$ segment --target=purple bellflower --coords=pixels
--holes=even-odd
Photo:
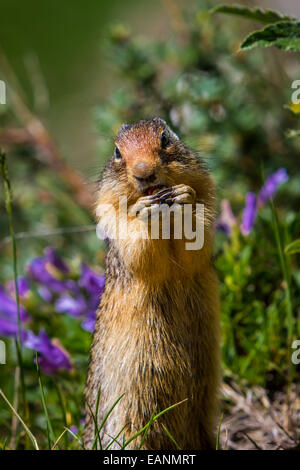
[[[67,289],[72,289],[73,281],[65,280],[65,277],[69,270],[67,266],[64,262],[56,253],[51,247],[47,247],[44,252],[45,254],[44,256],[36,258],[29,264],[28,268],[28,272],[31,277],[37,282],[42,285],[46,286],[47,289],[53,292],[58,293],[64,292]],[[42,292],[42,296],[46,293],[44,292],[46,291]]]
[[[241,227],[240,227],[242,235],[248,235],[251,231],[253,227],[256,218],[257,212],[257,199],[255,194],[251,192],[250,192],[246,194],[246,201],[244,211],[243,211]]]
[[[96,311],[98,307],[101,296],[104,290],[105,282],[105,276],[97,273],[91,269],[84,263],[81,265],[81,276],[78,282],[78,284],[81,289],[71,295],[68,293],[61,294],[61,295],[56,303],[56,308],[58,312],[68,314],[76,317],[81,316],[85,317],[81,324],[82,328],[90,332],[94,331],[96,319]]]
[[[231,235],[232,229],[236,224],[237,222],[232,210],[230,203],[228,200],[224,199],[221,203],[221,212],[220,216],[217,220],[216,225],[216,230],[225,232],[227,235]]]
[[[289,177],[286,170],[287,169],[281,168],[274,173],[268,176],[259,194],[258,199],[258,205],[261,206],[265,204],[268,200],[268,199],[272,199],[276,192],[279,186],[287,181],[288,181]]]
[[[39,357],[39,364],[42,371],[52,376],[57,370],[64,369],[71,370],[72,367],[68,353],[64,349],[57,340],[53,339],[52,342],[44,330],[41,330],[37,336],[32,332],[28,330],[23,330],[21,336],[24,347],[34,350],[40,353],[41,357]]]

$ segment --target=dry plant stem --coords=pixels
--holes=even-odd
[[[68,234],[88,232],[97,230],[95,224],[90,225],[79,226],[65,227],[59,227],[55,229],[36,232],[32,231],[26,232],[19,232],[15,234],[16,241],[17,240],[32,238],[38,238],[43,237],[47,238],[50,236],[58,236]],[[10,242],[10,237],[6,237],[0,241],[0,247],[5,245]]]
[[[15,341],[18,363],[20,368],[21,388],[22,401],[27,421],[29,421],[29,408],[26,399],[26,392],[24,375],[22,354],[21,331],[20,308],[20,303],[17,279],[18,275],[17,268],[17,252],[16,239],[13,224],[12,192],[10,183],[5,155],[0,151],[0,167],[5,189],[5,201],[9,222],[9,228],[12,247],[14,282],[15,293],[17,312],[17,336],[15,337]],[[15,386],[15,391],[17,394],[20,386]]]
[[[52,446],[51,450],[55,450],[56,447],[61,439],[67,431],[67,429],[64,429],[64,430],[57,439],[53,446]]]
[[[1,388],[0,390],[0,394],[3,398],[12,411],[16,416],[20,422],[23,426],[27,434],[30,438],[36,450],[40,450],[39,449],[36,439],[28,427],[20,416],[14,408],[6,397]]]

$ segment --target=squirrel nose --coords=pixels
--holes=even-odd
[[[156,177],[153,167],[144,162],[138,162],[134,167],[133,171],[133,175],[136,180],[140,182],[146,182],[150,183],[154,181]]]

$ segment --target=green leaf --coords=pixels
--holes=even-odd
[[[287,51],[300,51],[300,22],[296,21],[284,21],[268,25],[264,29],[256,31],[247,36],[240,47],[243,50],[248,50],[257,47],[264,47],[275,46],[280,49]]]
[[[259,21],[267,24],[269,23],[273,23],[281,21],[292,21],[297,19],[295,18],[283,15],[279,12],[272,10],[268,9],[254,8],[250,8],[240,5],[234,4],[236,5],[218,5],[210,11],[213,13],[222,13],[241,16],[247,18]]]
[[[293,254],[300,253],[300,239],[296,239],[298,240],[295,240],[291,243],[285,247],[285,253],[289,255]]]

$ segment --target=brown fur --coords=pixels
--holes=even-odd
[[[182,449],[203,449],[215,447],[215,436],[219,374],[219,316],[218,281],[211,261],[214,236],[215,196],[214,186],[209,175],[198,156],[177,138],[161,119],[155,118],[129,126],[123,126],[115,140],[123,158],[119,162],[113,157],[108,164],[100,185],[97,204],[113,204],[117,210],[119,196],[126,195],[130,204],[134,204],[143,194],[134,176],[141,170],[146,176],[154,171],[158,181],[168,187],[183,184],[193,188],[196,194],[196,201],[205,204],[205,239],[203,248],[197,252],[184,249],[186,240],[144,239],[140,238],[111,240],[107,259],[106,284],[99,308],[86,390],[86,399],[94,411],[98,390],[102,390],[98,417],[99,424],[113,403],[121,394],[125,394],[108,419],[102,431],[102,438],[104,446],[128,423],[125,433],[127,439],[146,424],[155,410],[159,412],[171,405],[187,398],[186,402],[163,415],[152,427],[142,449],[175,449],[173,444],[162,427],[163,423]],[[86,448],[91,448],[94,436],[94,424],[87,406],[87,421],[84,441]],[[136,233],[136,229],[145,229],[145,222],[134,216],[128,222],[128,232]],[[108,210],[100,221],[109,235],[113,223]],[[161,133],[167,131],[170,137],[170,145],[165,149],[161,148]],[[140,440],[130,443],[129,449],[137,449]],[[111,449],[120,447],[115,443]]]

